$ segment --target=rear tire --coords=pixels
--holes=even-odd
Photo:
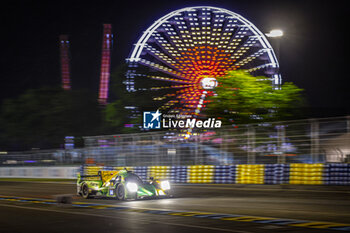
[[[116,196],[118,200],[124,200],[125,198],[125,189],[123,184],[119,184],[116,189]]]
[[[82,188],[81,189],[81,193],[82,197],[86,199],[90,198],[89,191],[87,184],[83,184]]]

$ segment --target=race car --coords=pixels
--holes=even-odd
[[[120,200],[133,199],[151,198],[162,197],[171,197],[170,191],[171,187],[169,181],[165,180],[157,180],[150,177],[150,182],[145,182],[137,175],[131,171],[124,169],[119,171],[103,171],[105,170],[98,171],[98,175],[81,175],[78,172],[77,187],[77,194],[81,196],[86,199],[92,197],[99,196],[116,198]]]

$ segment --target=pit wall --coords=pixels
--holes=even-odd
[[[137,167],[126,167],[129,171],[130,169],[140,176],[143,180],[147,180],[150,176],[156,179],[167,179],[174,183],[225,184],[273,184],[316,185],[350,185],[350,164],[339,163],[331,164],[304,164],[274,164],[242,165],[221,165],[223,166],[207,165],[179,166],[159,166]],[[99,170],[119,170],[125,167],[89,166],[76,167],[73,166],[69,167],[0,167],[0,178],[52,178],[75,179],[77,172],[87,175],[96,175]]]

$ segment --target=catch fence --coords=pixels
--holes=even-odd
[[[319,163],[350,163],[350,116],[346,117],[326,118],[241,125],[226,127],[215,130],[208,130],[201,133],[192,135],[189,139],[185,139],[183,134],[172,131],[159,131],[130,134],[109,135],[84,137],[85,147],[76,149],[36,150],[21,152],[0,153],[0,166],[39,166],[78,165],[86,163],[92,163],[113,166],[174,166],[207,165],[261,164]]]
[[[85,146],[84,151],[85,157],[91,159],[94,163],[107,164],[113,166],[158,166],[203,165],[261,164],[317,163],[350,163],[350,117],[343,117],[312,119],[254,124],[240,125],[213,130],[208,130],[204,132],[192,135],[189,139],[185,139],[183,134],[174,131],[141,133],[84,137]]]

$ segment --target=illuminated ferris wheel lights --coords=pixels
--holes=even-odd
[[[150,68],[151,72],[157,72],[156,75],[147,74],[143,77],[154,80],[154,86],[148,89],[155,91],[152,94],[153,100],[162,100],[171,96],[178,100],[176,105],[170,100],[162,106],[172,111],[182,112],[189,115],[193,114],[198,115],[201,108],[205,108],[205,101],[206,95],[201,96],[205,90],[216,86],[216,78],[225,76],[229,70],[235,70],[241,67],[247,70],[256,72],[255,75],[263,73],[270,67],[279,66],[273,61],[274,56],[273,51],[263,34],[251,23],[239,15],[221,8],[205,7],[186,8],[170,13],[154,23],[139,40],[129,59],[131,69],[144,66]],[[133,73],[129,72],[130,86],[128,90],[135,90],[134,76],[140,72],[134,69]],[[269,60],[255,59],[264,54],[268,55]],[[158,80],[169,85],[156,84]],[[171,92],[164,96],[162,90]],[[178,83],[178,85],[171,85],[171,83]],[[215,94],[208,91],[208,95]],[[198,109],[197,114],[194,109]]]

